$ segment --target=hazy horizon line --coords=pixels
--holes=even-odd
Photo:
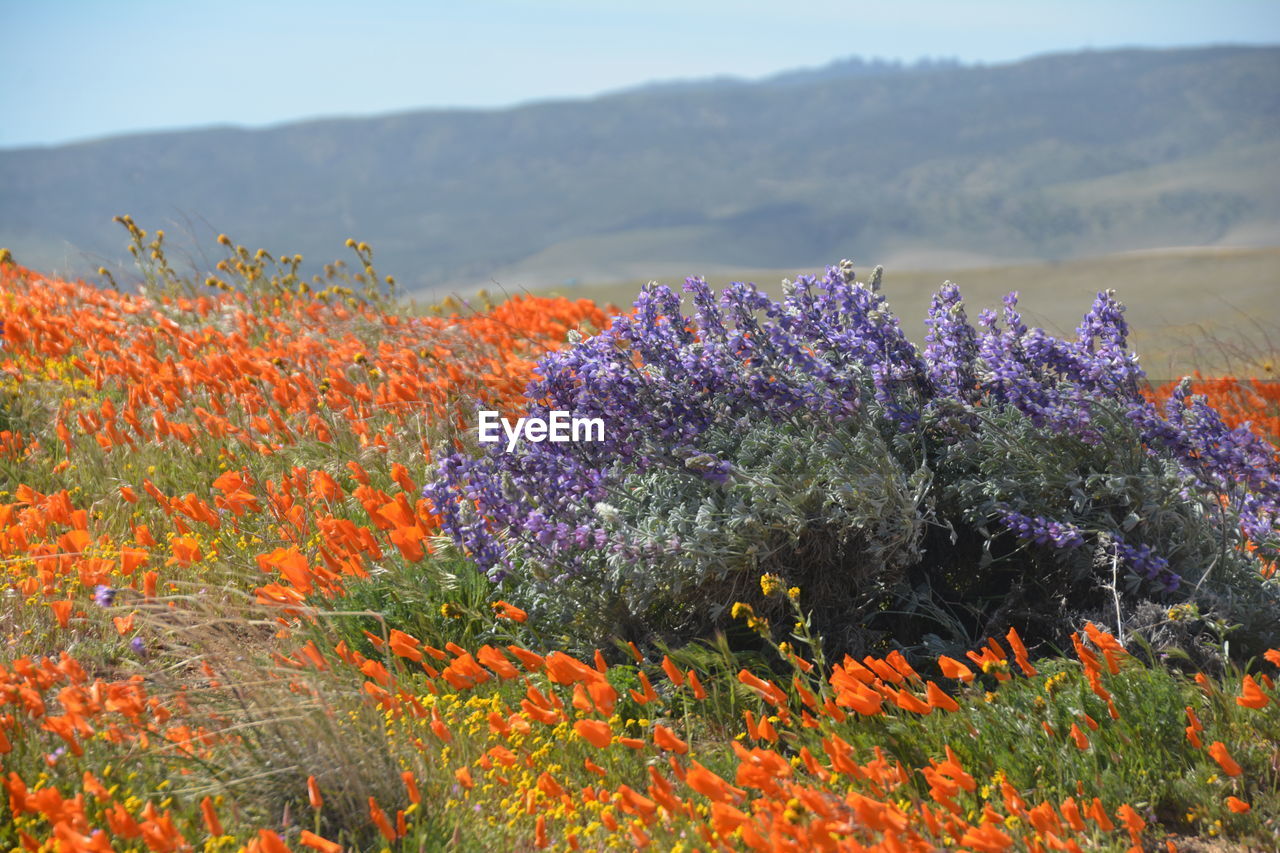
[[[584,103],[652,89],[694,87],[701,85],[762,84],[778,78],[817,72],[856,62],[866,65],[888,67],[891,73],[905,73],[1003,67],[1060,56],[1070,56],[1090,53],[1155,52],[1226,49],[1280,49],[1280,42],[1202,42],[1179,45],[1145,45],[1137,44],[1102,47],[1087,46],[1028,54],[1015,59],[991,61],[965,60],[955,56],[921,55],[911,60],[856,54],[836,58],[821,64],[792,67],[755,76],[727,73],[686,77],[654,78],[585,95],[547,95],[495,105],[429,104],[363,113],[314,113],[267,122],[212,121],[208,123],[171,126],[145,127],[38,143],[0,144],[0,153],[54,149],[154,135],[180,135],[222,130],[244,132],[270,131],[304,124],[382,119],[428,112],[451,113],[493,113],[552,104]]]

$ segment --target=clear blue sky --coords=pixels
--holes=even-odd
[[[1053,51],[1126,46],[1280,43],[1280,1],[1270,0],[792,0],[781,2],[669,0],[372,0],[358,5],[318,0],[188,2],[184,0],[0,0],[0,147],[56,143],[125,132],[227,123],[260,125],[316,116],[368,114],[441,106],[495,107],[534,100],[584,96],[655,80],[730,74],[749,78],[855,55],[912,61],[922,57],[955,57],[965,61],[995,63]]]

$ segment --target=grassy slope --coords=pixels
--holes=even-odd
[[[460,647],[443,661],[417,647],[517,643],[552,653],[556,628],[496,620],[486,600],[497,594],[456,558],[412,552],[431,515],[420,508],[395,511],[391,496],[416,498],[429,406],[386,405],[390,389],[407,388],[423,399],[506,367],[508,394],[526,375],[528,342],[558,340],[587,307],[528,303],[452,324],[420,324],[380,310],[327,307],[271,292],[259,276],[255,297],[157,303],[0,272],[0,302],[10,311],[3,359],[5,425],[26,435],[0,452],[0,528],[6,556],[0,757],[9,797],[0,797],[0,840],[9,846],[62,832],[62,849],[95,849],[88,833],[111,831],[115,850],[144,848],[121,814],[151,831],[151,849],[181,849],[177,835],[206,850],[297,851],[305,830],[316,830],[352,849],[376,849],[398,829],[379,830],[374,813],[407,820],[396,850],[564,847],[574,832],[583,849],[629,848],[645,837],[658,849],[705,849],[698,833],[712,828],[733,848],[746,845],[743,826],[811,849],[831,831],[870,842],[899,835],[945,848],[1001,849],[1000,837],[968,835],[985,818],[1019,850],[1036,849],[1042,824],[1090,849],[1121,850],[1129,843],[1124,815],[1147,844],[1177,832],[1181,850],[1208,849],[1184,836],[1221,836],[1273,844],[1280,786],[1274,749],[1280,717],[1273,687],[1264,708],[1241,708],[1239,672],[1199,687],[1183,675],[1129,661],[1091,686],[1077,657],[1037,661],[1038,673],[994,659],[969,685],[928,671],[959,704],[934,695],[921,717],[919,680],[866,716],[815,709],[816,729],[802,724],[803,696],[797,686],[777,708],[734,675],[744,662],[689,648],[673,655],[700,673],[710,695],[703,699],[652,651],[642,667],[656,690],[645,690],[635,664],[616,652],[606,673],[559,658],[559,673],[485,674]],[[1202,720],[1204,748],[1222,740],[1244,769],[1234,777],[1184,733],[1191,706]],[[264,601],[313,585],[314,622]],[[822,696],[844,696],[821,666],[812,676],[786,671]],[[125,550],[144,547],[136,523],[156,534],[141,568],[124,569]],[[318,546],[373,571],[325,573]],[[91,686],[73,666],[39,660],[67,650],[84,664]],[[1104,812],[1065,829],[1095,796]],[[369,546],[341,535],[341,521],[365,529]],[[451,672],[455,680],[426,675],[414,655]],[[116,589],[112,603],[91,599],[98,582]],[[1236,814],[1228,795],[1254,803],[1253,812]],[[110,357],[118,341],[133,346],[131,358]],[[322,796],[308,802],[307,776],[315,776]],[[593,685],[590,702],[575,695],[574,682]],[[104,420],[122,433],[103,447]],[[376,647],[392,628],[413,634]],[[652,808],[666,785],[672,807]],[[1114,720],[1099,689],[1115,698]],[[78,521],[65,507],[92,509]]]

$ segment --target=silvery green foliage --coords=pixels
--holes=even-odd
[[[846,604],[895,582],[903,569],[919,560],[924,521],[923,502],[928,486],[927,472],[905,469],[893,456],[879,432],[858,419],[832,423],[744,418],[714,426],[703,434],[703,452],[733,459],[733,470],[724,482],[709,480],[684,467],[664,466],[630,473],[608,501],[593,508],[610,540],[629,543],[625,548],[598,550],[599,563],[583,574],[591,581],[580,591],[548,566],[529,562],[511,577],[522,597],[544,613],[581,629],[606,631],[621,624],[673,631],[708,607],[712,618],[737,597],[749,598],[760,572],[775,571],[810,589],[821,588]]]
[[[1197,480],[1173,460],[1148,452],[1140,432],[1116,407],[1099,403],[1091,406],[1092,421],[1110,437],[1106,442],[1087,442],[1072,434],[1045,430],[1016,410],[986,413],[970,441],[954,445],[938,473],[947,510],[971,524],[988,524],[991,518],[1027,545],[1050,550],[1060,562],[1084,566],[1076,580],[1090,580],[1097,549],[1118,562],[1117,580],[1130,595],[1155,590],[1146,574],[1133,569],[1134,556],[1125,559],[1125,550],[1144,555],[1150,546],[1128,543],[1160,543],[1160,577],[1177,577],[1180,582],[1163,590],[1172,597],[1190,585],[1203,585],[1207,568],[1216,567],[1220,576],[1259,576],[1257,561],[1242,550],[1237,517],[1223,507],[1215,495],[1198,487]]]

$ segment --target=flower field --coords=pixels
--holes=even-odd
[[[1149,389],[1126,350],[1120,306],[1102,294],[1072,343],[1021,327],[1015,299],[971,329],[954,287],[939,292],[927,348],[906,343],[878,293],[839,267],[777,304],[744,287],[717,296],[692,279],[693,315],[668,290],[648,290],[621,316],[586,301],[530,297],[413,309],[384,290],[365,245],[353,243],[362,271],[302,282],[300,260],[232,246],[208,282],[186,283],[166,265],[161,242],[127,222],[148,281],[137,293],[54,279],[0,260],[0,633],[0,845],[27,851],[323,850],[1260,850],[1280,848],[1280,580],[1276,576],[1280,401],[1276,383],[1227,378]],[[471,438],[479,405],[512,414],[563,409],[602,414],[612,443],[481,448]]]

